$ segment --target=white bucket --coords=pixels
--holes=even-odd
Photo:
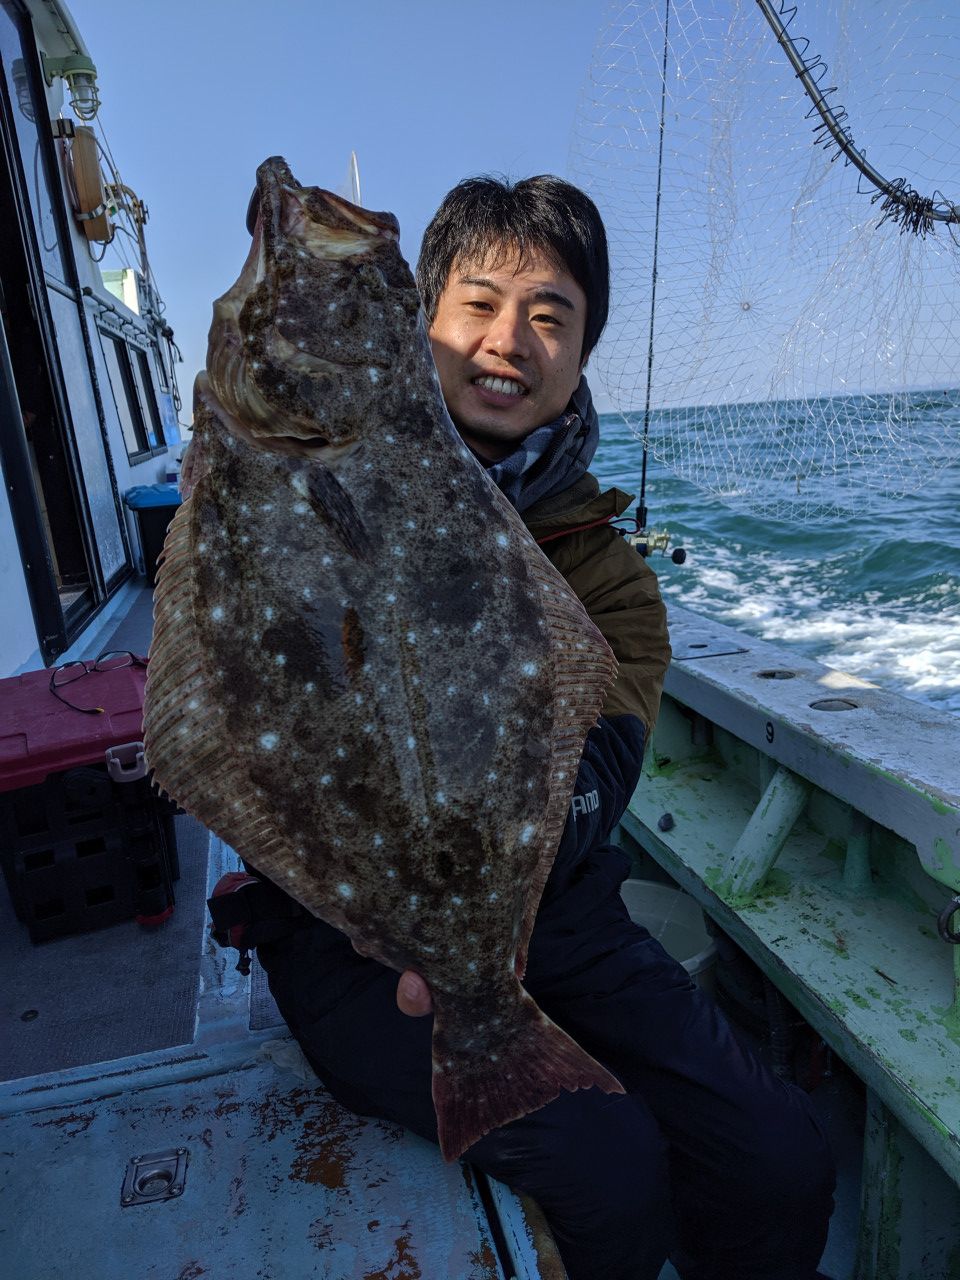
[[[627,880],[622,885],[621,894],[632,920],[646,928],[671,956],[680,962],[698,985],[705,990],[712,992],[717,951],[715,942],[707,932],[702,911],[694,899],[680,890],[664,884],[645,880]]]

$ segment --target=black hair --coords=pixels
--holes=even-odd
[[[522,267],[532,251],[542,253],[572,276],[586,296],[587,310],[581,360],[595,347],[607,320],[609,305],[609,265],[606,235],[600,214],[592,200],[578,188],[554,175],[539,175],[512,183],[505,178],[482,176],[464,179],[448,192],[425,232],[416,271],[417,282],[427,319],[433,322],[441,294],[457,261],[480,262],[499,252],[505,257],[516,247]]]

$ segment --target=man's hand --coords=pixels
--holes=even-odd
[[[402,1012],[410,1016],[417,1017],[424,1016],[432,1011],[433,1007],[429,987],[419,974],[409,970],[403,972],[399,980],[397,991],[397,1005]]]

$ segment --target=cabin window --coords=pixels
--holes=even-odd
[[[49,112],[46,98],[37,98],[37,82],[40,77],[32,39],[23,39],[24,32],[29,30],[28,19],[18,16],[5,1],[0,6],[0,55],[20,156],[22,176],[35,231],[35,237],[43,268],[60,281],[66,279],[57,221],[48,183],[48,165],[52,140],[41,135],[40,127],[49,132]]]
[[[154,363],[157,375],[158,383],[160,390],[165,393],[170,391],[170,384],[166,366],[158,345],[154,344],[151,349],[153,354]]]
[[[165,443],[162,423],[146,351],[136,348],[127,348],[131,359],[131,365],[139,396],[143,419],[146,425],[148,442],[152,450],[161,450]]]
[[[105,331],[100,329],[101,342],[129,460],[133,462],[141,459],[152,451],[149,432],[140,403],[135,375],[130,353],[125,342]]]

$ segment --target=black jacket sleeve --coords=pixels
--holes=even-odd
[[[598,725],[588,733],[570,807],[556,857],[542,899],[544,905],[564,891],[582,861],[590,851],[606,843],[627,806],[640,778],[646,733],[643,721],[635,714],[601,718]]]

